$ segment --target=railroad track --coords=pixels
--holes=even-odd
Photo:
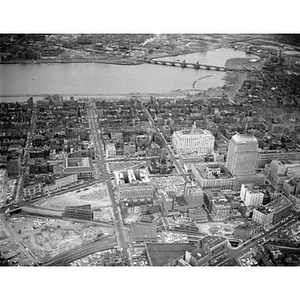
[[[96,252],[110,249],[118,245],[117,243],[117,239],[115,238],[111,238],[108,240],[99,240],[87,243],[87,244],[77,247],[60,254],[41,264],[43,266],[69,266],[71,262],[75,261],[79,259],[87,256]]]

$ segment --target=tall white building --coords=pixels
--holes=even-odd
[[[256,138],[251,134],[241,134],[237,133],[231,138],[228,150],[226,165],[226,167],[232,175],[254,175],[256,170],[256,165],[258,153],[258,142]]]
[[[257,207],[261,206],[263,202],[264,194],[259,188],[260,187],[253,185],[255,184],[242,184],[241,189],[240,196],[241,198],[247,206],[256,207]]]
[[[192,153],[201,154],[206,154],[212,152],[214,148],[214,142],[215,138],[211,132],[207,130],[197,129],[195,123],[194,123],[191,130],[183,130],[174,132],[172,138],[172,142],[173,148],[176,154],[194,154]]]

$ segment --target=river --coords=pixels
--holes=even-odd
[[[65,63],[61,64],[19,64],[13,65],[5,64],[0,64],[0,95],[33,94],[109,94],[132,93],[165,93],[177,90],[199,89],[203,90],[224,85],[224,80],[225,72],[166,66],[153,65],[149,64],[137,65],[120,65],[93,63]],[[206,52],[200,52],[184,55],[169,57],[165,57],[166,60],[177,60],[189,62],[208,64],[220,66],[224,66],[228,58],[242,57],[253,58],[258,56],[247,54],[241,51],[237,51],[230,49],[221,48],[216,50],[210,50]],[[5,98],[1,96],[0,101],[17,101],[12,97]]]

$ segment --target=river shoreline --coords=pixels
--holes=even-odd
[[[50,95],[60,95],[63,97],[69,97],[110,98],[118,98],[129,99],[134,96],[147,99],[152,96],[159,97],[181,97],[190,96],[193,94],[200,94],[210,89],[221,88],[226,92],[232,89],[235,84],[234,80],[226,80],[227,75],[238,75],[234,70],[221,74],[215,74],[220,72],[209,71],[210,73],[200,70],[199,75],[191,71],[186,71],[187,76],[184,78],[180,67],[178,72],[168,69],[160,69],[159,74],[156,74],[156,68],[150,67],[154,77],[149,76],[147,63],[140,61],[136,62],[122,61],[109,61],[97,60],[98,63],[109,65],[109,64],[122,65],[143,65],[143,67],[133,68],[122,68],[115,74],[116,70],[105,66],[103,70],[97,66],[92,66],[93,61],[88,61],[82,58],[81,63],[87,63],[86,66],[78,64],[74,64],[66,69],[63,66],[60,73],[56,74],[58,66],[54,67],[55,62],[47,63],[43,60],[43,65],[40,66],[32,64],[33,70],[30,66],[29,73],[26,68],[17,69],[19,74],[23,74],[23,76],[10,76],[17,82],[25,83],[25,88],[15,89],[11,82],[4,82],[4,87],[9,87],[0,91],[0,102],[26,101],[30,97],[40,100]],[[162,81],[156,79],[158,78],[164,79],[165,73],[168,78],[174,79],[168,90],[163,85],[161,89]],[[115,87],[107,78],[118,80],[125,83],[124,87]],[[205,78],[212,77],[211,73],[217,84],[206,80],[198,86],[197,82]],[[196,53],[201,53],[205,59],[211,49],[206,49],[208,53],[203,55],[202,51],[185,51],[189,54]],[[78,80],[84,72],[88,72],[82,81],[87,83],[83,85]],[[226,52],[227,56],[222,64],[228,65],[228,61],[233,60]],[[80,87],[64,88],[62,82],[66,82],[67,86],[76,84]],[[105,88],[95,88],[96,83],[103,83]],[[10,73],[3,67],[3,74],[9,77]],[[144,72],[142,79],[138,76],[140,72]],[[145,85],[146,82],[152,83],[149,86]],[[15,68],[12,68],[10,72],[14,73]],[[44,76],[43,70],[47,71],[46,76]],[[62,79],[57,81],[56,75]],[[69,61],[63,61],[64,65]],[[38,82],[40,88],[36,88]],[[210,74],[209,75],[200,77],[202,75]],[[49,89],[48,81],[51,84]],[[62,85],[62,88],[55,87]],[[46,68],[45,64],[50,64]],[[153,82],[153,88],[150,87]]]
[[[202,52],[214,50],[222,48],[226,48],[228,47],[216,46],[213,46],[201,49],[189,51],[189,50],[178,51],[177,53],[161,55],[157,56],[146,56],[135,61],[127,60],[121,61],[123,60],[105,60],[89,58],[83,59],[47,59],[25,60],[0,61],[0,65],[2,64],[6,65],[7,64],[50,64],[50,65],[54,64],[58,64],[63,63],[61,64],[74,63],[98,63],[103,64],[126,65],[139,65],[144,64],[143,59],[159,59],[169,57],[175,57],[175,56],[191,54],[196,53],[202,53]]]

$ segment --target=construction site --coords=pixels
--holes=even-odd
[[[17,264],[27,265],[31,264],[24,257],[24,250],[28,251],[31,257],[35,258],[35,262],[39,264],[57,255],[65,252],[69,250],[108,235],[113,234],[113,228],[98,226],[100,225],[91,225],[87,223],[81,223],[63,220],[47,218],[41,218],[30,216],[15,216],[6,219],[7,224],[13,231],[12,233],[1,231],[0,250],[7,258],[13,259]]]

